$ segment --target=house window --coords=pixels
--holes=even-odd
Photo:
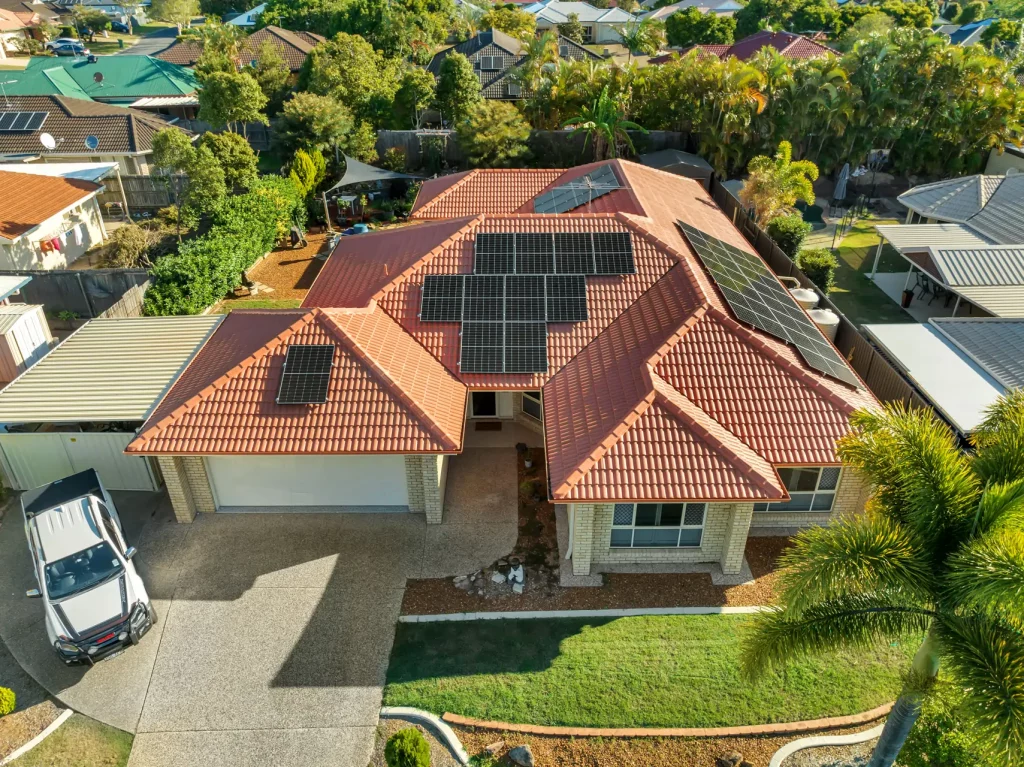
[[[483,56],[479,58],[480,64],[480,69],[483,71],[497,71],[501,69],[501,57],[497,56]]]
[[[777,470],[791,497],[789,501],[774,503],[760,503],[754,505],[754,512],[827,512],[832,510],[841,472],[840,467],[784,467]]]
[[[542,421],[541,394],[539,391],[523,392],[523,402],[522,407],[524,414],[538,421]]]
[[[511,82],[507,84],[507,95],[510,97],[521,97],[522,94],[521,85],[518,83]]]
[[[610,545],[614,548],[658,548],[699,547],[701,544],[707,504],[703,503],[669,503],[641,504],[615,504]]]
[[[583,40],[584,44],[589,44],[593,43],[594,37],[594,30],[593,26],[583,26]]]
[[[559,54],[560,58],[569,58],[570,54],[570,47],[567,45],[560,45],[559,48]]]

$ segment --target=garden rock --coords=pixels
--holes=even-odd
[[[504,583],[506,579],[505,575],[497,571],[492,574],[491,579],[494,583]]]
[[[524,585],[521,583],[513,583],[512,589],[515,594],[520,595],[524,592]]]
[[[520,767],[535,767],[535,760],[529,745],[525,744],[511,749],[508,754],[508,758],[516,765]]]
[[[743,761],[743,756],[741,753],[733,751],[734,752],[728,752],[717,758],[716,763],[716,767],[739,767]]]
[[[484,747],[484,751],[491,756],[497,756],[505,747],[505,743],[503,740],[499,740]]]

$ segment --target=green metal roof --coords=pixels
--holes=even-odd
[[[90,63],[85,59],[41,57],[32,57],[23,71],[8,71],[5,76],[14,82],[5,86],[8,95],[62,95],[70,97],[106,101],[131,101],[148,96],[177,96],[194,94],[201,86],[192,70],[148,56],[117,55],[97,57],[96,63]],[[97,71],[104,76],[99,83],[94,80]]]

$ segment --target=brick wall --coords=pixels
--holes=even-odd
[[[445,484],[447,476],[448,455],[406,455],[405,462],[410,511],[425,513],[427,524],[441,524],[443,516],[443,505]]]
[[[594,548],[594,530],[595,506],[591,504],[575,504],[568,507],[568,511],[573,517],[573,536],[572,563],[574,575],[590,575],[591,567],[591,559]]]
[[[544,432],[541,423],[523,411],[523,392],[514,392],[512,396],[513,410],[513,417],[516,422],[533,431],[540,434]]]
[[[411,512],[418,513],[425,513],[422,473],[422,455],[405,455],[405,461],[408,495],[408,505]]]
[[[157,459],[176,518],[179,523],[192,523],[196,513],[196,507],[187,475],[181,458],[160,456]]]
[[[832,512],[832,517],[837,517],[850,514],[858,514],[864,511],[871,492],[871,486],[866,477],[849,468],[845,468],[837,488],[836,497]]]
[[[204,459],[200,456],[189,456],[179,458],[190,486],[195,507],[198,512],[212,513],[216,511],[216,505],[213,495]]]

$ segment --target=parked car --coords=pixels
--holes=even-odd
[[[56,56],[86,56],[90,54],[90,50],[80,43],[77,42],[73,43],[66,43],[61,45],[55,46],[50,49]]]
[[[156,623],[157,617],[145,587],[132,562],[137,550],[127,544],[115,505],[94,470],[90,469],[24,493],[21,497],[26,533],[38,587],[27,591],[25,596],[43,599],[46,633],[57,655],[68,665],[83,663],[91,665],[136,643]]]
[[[49,50],[62,45],[71,44],[81,44],[80,40],[76,38],[62,37],[45,43],[45,48]]]
[[[111,21],[111,29],[112,31],[124,34],[130,34],[131,30],[130,25],[124,22],[118,21]]]

